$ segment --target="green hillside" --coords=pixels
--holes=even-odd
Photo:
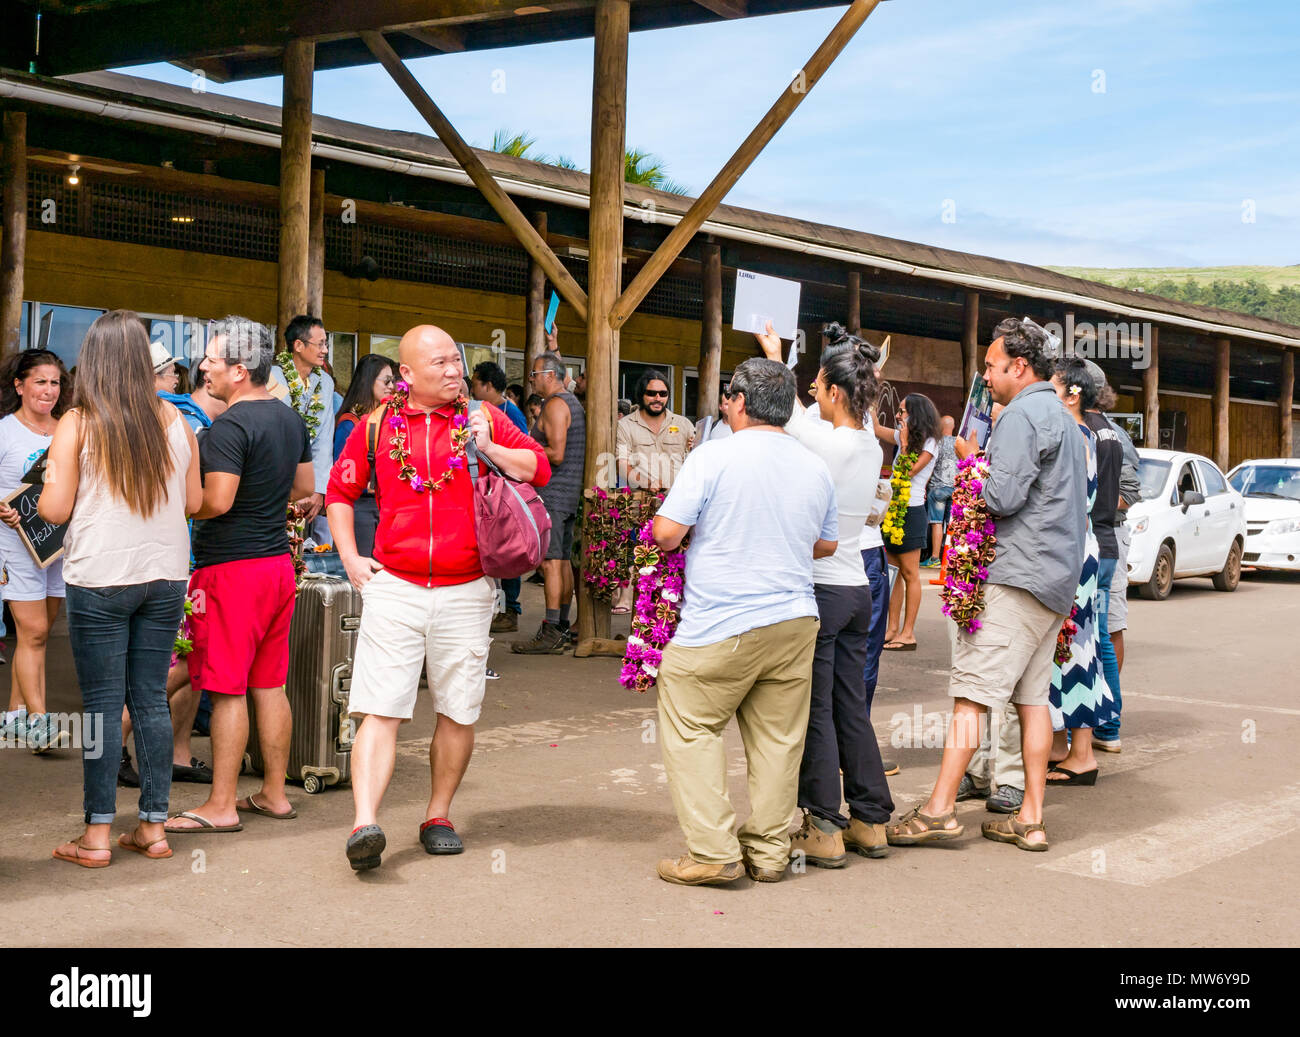
[[[1190,278],[1200,284],[1208,284],[1215,281],[1236,282],[1257,281],[1274,290],[1284,287],[1300,288],[1300,264],[1290,266],[1236,266],[1180,268],[1093,268],[1054,266],[1047,268],[1063,274],[1120,286],[1132,280],[1144,285],[1154,285],[1166,281],[1182,282]]]
[[[1057,272],[1126,288],[1140,290],[1166,298],[1239,312],[1300,326],[1300,265],[1292,266],[1241,266],[1189,268],[1103,268],[1051,267]]]

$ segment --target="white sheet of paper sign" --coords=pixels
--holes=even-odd
[[[742,332],[763,333],[767,321],[771,321],[776,332],[782,339],[793,340],[797,333],[801,283],[738,269],[732,329]]]

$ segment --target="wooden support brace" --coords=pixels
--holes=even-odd
[[[464,170],[487,201],[516,236],[521,245],[544,270],[556,288],[585,322],[587,310],[586,294],[514,202],[499,185],[472,149],[459,134],[380,33],[367,31],[360,34],[363,41]]]
[[[860,26],[879,4],[881,0],[855,0],[818,49],[785,89],[767,113],[669,234],[617,301],[610,316],[611,326],[617,330],[623,325],[744,173],[763,149],[824,74],[831,64],[853,37]]]

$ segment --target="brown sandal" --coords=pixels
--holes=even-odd
[[[891,845],[913,845],[955,839],[963,834],[964,826],[960,824],[951,829],[944,827],[949,820],[955,820],[955,810],[945,815],[937,817],[925,814],[917,807],[906,814],[895,823],[886,827],[887,842]]]
[[[56,847],[52,854],[53,858],[77,864],[87,868],[103,868],[111,865],[112,853],[110,847],[97,848],[83,846],[82,837]]]
[[[154,848],[161,843],[166,844],[165,836],[146,845],[139,844],[135,838],[137,829],[127,833],[122,833],[117,844],[122,848],[142,855],[150,859],[156,860],[169,858],[173,856],[173,852],[169,845],[163,851],[155,852]]]
[[[982,826],[982,833],[985,838],[1000,842],[1013,843],[1020,849],[1032,852],[1043,852],[1049,849],[1045,826],[1041,823],[1026,823],[1021,821],[1018,813],[996,820],[985,821]],[[1032,842],[1027,839],[1027,835],[1038,830],[1043,833],[1044,839],[1040,842]]]

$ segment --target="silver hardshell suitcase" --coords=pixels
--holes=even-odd
[[[287,776],[292,781],[300,781],[307,792],[316,793],[331,785],[348,783],[353,730],[348,709],[352,663],[357,640],[362,602],[361,596],[347,579],[307,572],[300,580],[289,636],[290,659],[286,690],[293,721]],[[247,762],[251,771],[262,773],[263,763],[256,731],[255,710],[250,696]]]

